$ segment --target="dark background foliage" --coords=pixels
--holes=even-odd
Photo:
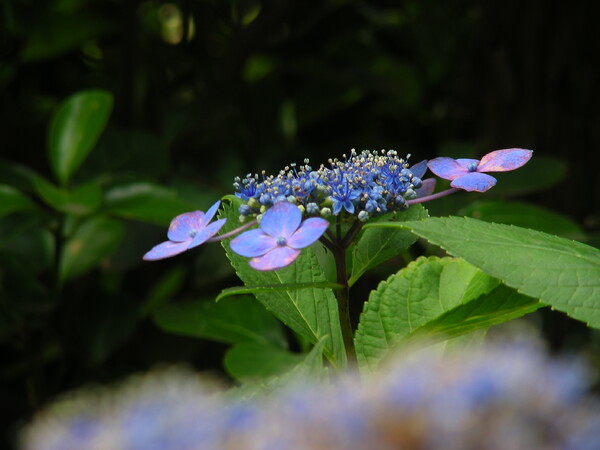
[[[541,162],[512,192],[509,176],[489,198],[500,199],[516,196],[561,214],[578,224],[571,236],[597,246],[600,226],[600,99],[597,28],[600,9],[594,1],[561,2],[390,1],[160,0],[4,0],[0,5],[0,123],[2,140],[0,183],[20,189],[35,201],[36,208],[5,215],[0,223],[0,336],[2,419],[9,441],[20,424],[42,405],[66,390],[93,382],[112,381],[162,362],[185,361],[202,370],[219,371],[225,345],[166,333],[151,320],[151,312],[168,300],[212,299],[221,288],[239,284],[217,244],[165,262],[143,263],[140,255],[163,239],[170,217],[189,208],[204,208],[232,189],[232,177],[266,169],[270,174],[290,163],[309,158],[314,166],[354,149],[395,149],[416,161],[437,156],[477,157],[497,148],[530,147]],[[51,180],[53,174],[47,157],[47,127],[57,106],[70,95],[87,88],[104,89],[114,95],[114,109],[105,132],[73,180],[74,184],[92,181],[108,196],[93,213],[115,225],[114,246],[108,245],[85,271],[61,284],[56,280],[68,228],[83,219],[44,204],[18,175],[23,167]],[[599,339],[565,316],[545,311],[534,318],[553,347],[592,345]],[[130,183],[145,183],[151,192],[116,210],[107,193]],[[460,213],[460,208],[476,199],[466,194],[432,207],[436,214]],[[167,194],[152,189],[170,188]]]

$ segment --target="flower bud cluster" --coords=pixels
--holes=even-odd
[[[263,213],[274,204],[284,200],[297,205],[305,215],[326,217],[332,215],[336,216],[343,211],[358,216],[361,221],[391,211],[404,209],[408,207],[407,201],[417,197],[415,190],[422,186],[421,178],[426,170],[426,160],[409,169],[408,159],[410,155],[403,159],[393,150],[378,152],[365,150],[359,154],[353,149],[349,157],[344,156],[343,160],[333,159],[328,160],[329,167],[322,165],[314,171],[307,159],[298,167],[294,164],[286,167],[275,176],[262,173],[262,181],[257,174],[235,179],[236,196],[246,202],[239,208],[240,218],[243,222],[250,216],[254,217]]]

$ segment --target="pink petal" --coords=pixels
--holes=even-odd
[[[170,241],[180,242],[191,240],[191,232],[199,230],[202,219],[205,216],[203,211],[198,210],[193,212],[184,213],[175,217],[171,222],[167,234]]]
[[[220,205],[220,201],[218,201],[212,205],[208,210],[202,219],[200,226],[203,227],[207,225],[212,219],[216,213]]]
[[[280,246],[262,256],[251,259],[249,263],[252,268],[261,271],[270,271],[279,269],[289,265],[297,258],[300,253],[300,250],[295,249],[285,246]]]
[[[185,251],[189,248],[190,244],[190,240],[183,242],[178,242],[166,241],[162,243],[155,246],[143,256],[143,259],[148,261],[164,259],[172,256],[176,255]]]
[[[427,169],[427,160],[423,160],[409,168],[413,175],[419,178],[423,177]]]
[[[469,173],[467,169],[454,159],[446,157],[440,157],[429,161],[427,165],[430,170],[436,175],[443,179],[453,180],[465,174]]]
[[[480,172],[500,172],[513,170],[519,168],[529,161],[533,152],[525,149],[514,148],[512,149],[499,150],[489,153],[483,157],[479,165],[478,170]]]
[[[295,249],[299,249],[307,247],[319,239],[323,233],[327,230],[329,223],[327,220],[320,218],[309,218],[304,221],[297,230],[287,241],[288,246]]]
[[[424,197],[432,194],[435,188],[436,184],[436,179],[432,178],[427,178],[429,179],[422,180],[422,186],[419,188],[414,190],[416,191],[417,197],[418,198]]]
[[[226,223],[227,219],[219,219],[199,231],[194,237],[191,243],[189,248],[193,248],[202,244],[217,233],[222,227]]]
[[[474,191],[479,192],[485,192],[496,184],[497,180],[493,177],[489,175],[481,173],[475,172],[470,173],[455,179],[451,184],[451,188],[452,187],[465,190],[470,192]]]
[[[300,224],[302,217],[302,213],[298,207],[286,201],[285,201],[274,204],[269,210],[267,210],[264,214],[260,223],[260,228],[267,234],[273,237],[283,237],[287,239],[295,232]]]
[[[254,230],[247,231],[237,236],[230,242],[230,246],[233,251],[241,256],[250,257],[257,257],[262,255],[277,247],[276,239],[266,234],[260,229],[252,229]]]

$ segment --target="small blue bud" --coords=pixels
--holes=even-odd
[[[421,179],[417,177],[413,177],[411,181],[414,187],[415,188],[417,189],[421,187],[422,185],[422,181]]]
[[[252,208],[249,206],[245,204],[242,204],[238,209],[239,214],[245,216],[252,214]]]
[[[366,210],[365,212],[364,210],[362,211],[360,211],[358,215],[358,220],[362,222],[366,222],[369,218],[369,215]]]
[[[478,164],[474,162],[468,164],[467,169],[470,172],[475,172],[477,170]]]
[[[306,205],[306,210],[307,214],[312,215],[320,214],[319,213],[319,207],[316,203],[312,202]]]
[[[416,198],[417,196],[416,192],[414,190],[410,189],[408,189],[404,194],[403,196],[405,200],[411,200]]]

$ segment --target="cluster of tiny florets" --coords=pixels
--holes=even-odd
[[[390,211],[405,209],[408,205],[407,201],[416,198],[415,190],[421,186],[421,179],[410,170],[408,162],[409,155],[404,159],[400,158],[394,150],[378,152],[365,150],[359,154],[353,149],[349,157],[343,156],[343,160],[329,159],[328,166],[322,165],[315,171],[309,164],[309,160],[305,159],[303,165],[297,166],[294,163],[280,171],[278,175],[248,174],[243,179],[235,178],[236,196],[246,202],[239,208],[240,220],[244,221],[250,216],[259,216],[277,202],[286,201],[297,205],[305,215],[327,217],[331,215],[338,216],[343,210],[365,222],[370,217]]]

